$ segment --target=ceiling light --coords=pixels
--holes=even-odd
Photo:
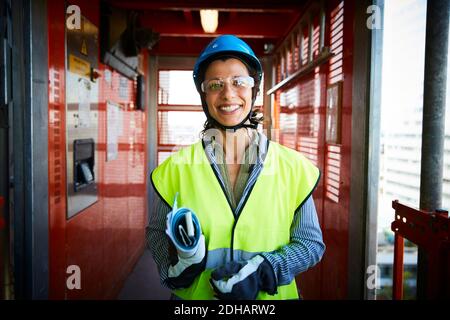
[[[218,10],[200,10],[201,24],[204,31],[204,32],[209,33],[214,33],[216,30],[218,26]]]

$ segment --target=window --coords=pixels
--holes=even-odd
[[[206,118],[201,106],[201,101],[194,84],[192,76],[192,70],[161,70],[158,74],[158,143],[157,158],[159,164],[180,148],[192,144],[198,140]]]
[[[378,227],[377,262],[381,270],[392,269],[393,255],[393,233],[390,228],[391,223],[394,219],[394,211],[392,207],[392,201],[397,199],[406,205],[419,207],[420,186],[421,144],[425,51],[426,9],[427,1],[419,0],[406,0],[402,1],[384,1],[383,49],[382,56],[383,65],[382,69],[380,145],[380,168],[378,202]],[[414,298],[417,258],[417,247],[412,245],[404,251],[405,267],[405,282],[404,299]],[[377,290],[377,299],[392,299],[392,274],[383,272],[380,290]]]

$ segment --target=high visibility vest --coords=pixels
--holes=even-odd
[[[274,142],[270,142],[262,170],[257,180],[248,196],[242,209],[234,215],[225,193],[210,164],[200,141],[181,150],[167,159],[152,172],[151,178],[154,188],[161,198],[171,207],[176,193],[179,191],[178,206],[192,209],[199,219],[206,243],[207,257],[206,268],[194,281],[189,288],[174,290],[174,294],[183,299],[198,299],[205,300],[214,298],[214,293],[209,281],[211,272],[216,268],[230,261],[248,260],[259,253],[275,251],[290,242],[290,231],[295,212],[312,193],[320,177],[320,171],[300,153]],[[295,278],[290,284],[277,287],[278,293],[272,296],[260,290],[257,299],[298,299],[298,294]]]

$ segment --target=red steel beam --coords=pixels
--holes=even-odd
[[[224,13],[219,15],[218,30],[212,36],[220,34],[234,34],[249,38],[277,38],[281,37],[286,33],[288,28],[297,16],[296,14],[285,14],[263,13],[259,14],[243,13]],[[185,36],[194,37],[211,36],[211,34],[206,34],[202,29],[198,12],[191,13],[191,17],[184,12],[153,12],[144,12],[140,17],[140,21],[143,27],[147,27],[157,32],[162,36]]]
[[[258,13],[264,12],[281,13],[300,11],[307,1],[296,1],[292,0],[276,1],[261,1],[257,0],[249,1],[215,1],[213,2],[205,0],[201,1],[149,1],[140,0],[131,1],[111,0],[107,3],[118,8],[137,10],[160,10],[175,11],[209,9],[215,9],[221,11],[247,12]]]
[[[403,281],[403,258],[404,238],[408,239],[419,247],[426,251],[428,257],[427,268],[426,294],[428,299],[432,299],[450,297],[450,288],[447,284],[446,279],[450,278],[450,273],[447,265],[450,248],[450,221],[447,211],[438,210],[434,212],[429,212],[412,208],[402,204],[396,200],[392,202],[392,206],[395,210],[395,219],[391,225],[391,230],[395,232],[394,257],[394,266],[393,299],[402,299]]]
[[[404,243],[404,239],[395,231],[394,250],[393,275],[393,300],[402,300],[403,296],[403,263]]]
[[[150,52],[150,54],[155,55],[162,55],[185,56],[197,56],[212,39],[213,38],[201,37],[186,37],[162,37],[158,43],[154,46]],[[262,39],[246,38],[242,38],[251,46],[254,51],[256,55],[260,56],[264,55],[264,43],[270,40],[266,39]]]

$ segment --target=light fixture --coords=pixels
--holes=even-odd
[[[209,33],[214,33],[216,30],[218,26],[218,10],[200,10],[201,24],[204,31],[204,32]]]

